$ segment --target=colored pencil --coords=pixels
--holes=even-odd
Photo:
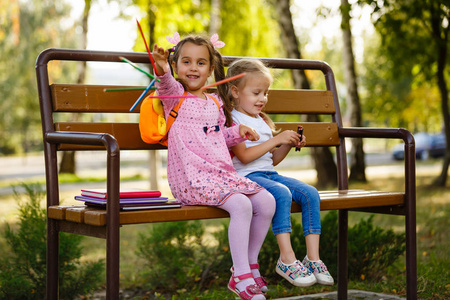
[[[154,84],[156,81],[156,79],[153,79],[149,85],[140,96],[131,108],[130,107],[130,111],[131,113],[134,109],[141,101],[144,97]]]
[[[171,98],[198,98],[198,96],[192,95],[177,95],[179,96],[171,95],[167,95],[163,96],[149,96],[146,98],[158,98],[162,99]]]
[[[131,91],[140,90],[144,90],[147,88],[145,87],[136,87],[134,88],[106,88],[105,87],[104,92],[108,92],[123,91]],[[151,89],[157,89],[156,87],[152,87]]]
[[[153,79],[155,79],[155,76],[149,73],[138,66],[129,60],[123,57],[120,57],[118,58],[125,62],[129,64],[136,69],[145,74],[149,77]],[[158,82],[161,82],[159,81],[161,80],[157,79]]]
[[[158,73],[156,72],[157,70],[153,58],[148,46],[144,35],[140,24],[138,20],[136,18],[136,21],[140,31],[142,37],[146,48],[151,62],[154,69],[155,73]]]
[[[215,86],[231,81],[242,77],[246,75],[246,73],[241,73],[241,74],[227,78],[203,87],[201,88],[202,90]]]

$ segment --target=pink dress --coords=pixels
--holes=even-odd
[[[249,194],[254,194],[263,189],[261,186],[245,177],[238,175],[233,166],[228,148],[245,140],[239,136],[239,126],[224,127],[225,119],[222,107],[223,103],[217,94],[213,94],[221,106],[221,111],[212,99],[205,100],[200,98],[186,98],[178,111],[178,115],[169,132],[168,153],[168,180],[173,196],[186,205],[199,205],[218,206],[224,204],[227,198],[236,193]],[[162,81],[158,84],[158,95],[181,95],[185,92],[183,87],[169,72],[158,78]],[[178,103],[179,99],[163,99],[164,111],[166,118],[174,106]]]

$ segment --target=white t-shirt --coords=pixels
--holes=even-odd
[[[256,130],[260,137],[259,141],[252,141],[246,140],[245,143],[247,148],[255,146],[260,144],[272,138],[273,136],[272,131],[265,121],[258,115],[256,118],[251,117],[234,109],[233,109],[232,113],[232,117],[235,124],[243,124],[251,127]],[[274,171],[272,156],[272,153],[268,152],[256,160],[244,165],[235,155],[232,159],[233,164],[236,170],[240,175],[245,176],[253,172],[258,171]]]

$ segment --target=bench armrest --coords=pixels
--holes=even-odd
[[[366,127],[368,128],[356,127],[348,127],[344,128],[339,128],[339,134],[341,137],[362,138],[378,138],[401,139],[405,142],[405,201],[407,206],[411,208],[415,207],[416,191],[415,154],[415,143],[413,135],[408,130],[401,128],[374,128]]]
[[[54,144],[63,143],[70,144],[91,145],[95,145],[99,146],[104,145],[106,149],[113,157],[120,151],[118,144],[116,140],[112,135],[105,133],[76,132],[55,131],[53,132],[49,132],[45,134],[45,140],[50,143]]]
[[[413,136],[408,130],[401,128],[386,128],[354,127],[346,127],[344,128],[339,128],[339,135],[344,137],[365,138],[393,138],[402,139],[406,145],[413,146],[415,144]]]
[[[61,143],[75,144],[92,145],[104,145],[107,151],[107,219],[108,228],[119,228],[119,215],[120,207],[119,203],[120,181],[120,149],[117,140],[112,135],[105,133],[72,132],[71,132],[53,131],[55,132],[49,132],[44,135],[45,142],[56,144]]]

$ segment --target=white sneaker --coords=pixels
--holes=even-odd
[[[281,276],[287,280],[292,284],[296,286],[303,287],[311,286],[317,282],[316,277],[308,272],[308,271],[301,262],[297,260],[293,263],[288,265],[283,263],[279,258],[276,267],[276,272]]]
[[[315,261],[310,261],[308,257],[306,255],[302,263],[307,268],[310,273],[314,274],[315,278],[316,278],[318,283],[324,285],[330,285],[330,286],[334,284],[334,280],[333,278],[328,271],[326,266],[321,260]]]

